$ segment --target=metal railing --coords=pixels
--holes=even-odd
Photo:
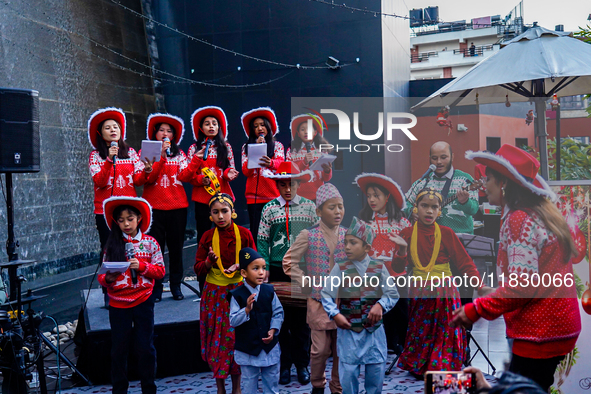
[[[486,45],[484,46],[479,46],[472,48],[471,47],[459,49],[454,49],[453,51],[454,55],[456,54],[460,54],[464,56],[465,57],[470,57],[483,56],[484,52],[487,51],[492,51],[493,49],[493,45]]]

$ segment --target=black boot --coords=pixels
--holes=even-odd
[[[170,284],[170,289],[172,296],[174,300],[180,300],[184,299],[184,295],[182,293],[181,289],[181,285],[180,283],[178,284]]]

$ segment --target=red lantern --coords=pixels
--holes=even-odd
[[[581,262],[585,258],[587,250],[587,242],[585,238],[584,233],[577,227],[573,235],[573,239],[577,248],[578,252],[577,256],[572,258],[572,264],[577,264]]]
[[[586,313],[590,315],[591,315],[591,290],[587,289],[583,294],[581,300],[582,306]]]

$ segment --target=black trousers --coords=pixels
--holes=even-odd
[[[197,243],[199,244],[201,238],[205,232],[212,228],[213,222],[209,219],[210,215],[210,210],[208,204],[206,204],[195,202],[195,215],[197,234]],[[201,294],[203,292],[206,276],[198,276],[198,280]]]
[[[112,306],[109,309],[109,319],[111,327],[111,338],[112,342],[111,355],[111,377],[114,394],[127,394],[129,383],[127,377],[129,348],[132,342],[138,362],[138,370],[143,394],[155,394],[157,390],[154,380],[156,372],[156,350],[154,344],[154,303],[152,295],[148,300],[132,308],[116,308]]]
[[[303,307],[284,306],[284,320],[279,335],[279,341],[281,352],[280,370],[290,369],[292,364],[299,368],[304,368],[309,365],[310,357],[310,330],[306,321],[307,315],[307,309]],[[290,277],[286,275],[281,267],[270,265],[270,272],[269,281],[284,281],[291,282]]]
[[[383,316],[383,322],[387,340],[388,349],[396,350],[398,344],[402,348],[404,348],[405,344],[406,335],[408,327],[408,300],[405,298],[400,298],[394,308],[393,308]]]
[[[98,231],[99,235],[100,242],[101,248],[101,261],[102,259],[102,254],[107,241],[109,236],[111,232],[107,224],[103,214],[95,214],[96,227]]]
[[[101,248],[98,261],[99,265],[102,264],[103,254],[105,246],[110,235],[111,231],[107,225],[106,221],[103,214],[95,214],[96,227],[99,233],[99,236]],[[107,290],[106,287],[102,287],[103,294],[107,294]]]
[[[547,359],[537,359],[522,357],[513,353],[508,371],[516,373],[531,379],[540,385],[544,391],[547,391],[554,382],[554,374],[558,365],[564,358],[564,356],[559,356]]]
[[[212,228],[213,222],[209,219],[210,215],[210,210],[208,204],[206,204],[195,202],[195,216],[197,235],[197,244],[205,232]]]
[[[248,213],[249,215],[250,231],[256,243],[258,233],[258,229],[260,224],[262,210],[266,203],[258,203],[254,204],[247,204]]]
[[[168,247],[169,257],[169,266],[167,272],[171,285],[180,285],[183,277],[183,265],[182,256],[184,241],[185,230],[187,221],[187,208],[182,208],[173,210],[153,210],[153,219],[149,234],[154,237],[160,246],[163,254],[166,247]],[[165,278],[155,281],[155,294],[159,288],[161,295],[162,284]]]

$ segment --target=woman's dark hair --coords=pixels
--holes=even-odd
[[[218,123],[218,132],[213,139],[216,147],[217,153],[217,157],[216,164],[220,169],[226,170],[230,165],[230,161],[228,158],[228,149],[225,141],[222,136],[223,132],[221,124],[217,117],[209,115],[201,119],[197,141],[197,151],[207,138],[201,129],[206,118],[213,117]]]
[[[116,207],[113,213],[113,217],[106,220],[112,220],[111,228],[111,232],[105,245],[104,256],[104,261],[118,262],[121,261],[127,261],[125,250],[125,243],[122,232],[117,222],[123,211],[127,210],[136,216],[140,216],[141,214],[137,208],[127,205],[122,205],[117,207]]]
[[[305,120],[297,125],[296,131],[291,145],[291,149],[296,153],[302,148],[303,141],[299,135],[299,129],[302,124],[307,121]],[[320,131],[318,131],[318,126],[313,121],[313,127],[317,132],[313,139],[313,142],[316,148],[320,150],[320,145],[329,145],[328,141],[323,137]],[[330,153],[333,149],[324,149],[323,152],[326,153]]]
[[[97,130],[99,137],[96,149],[103,160],[106,160],[108,156],[108,151],[110,147],[102,137],[102,128],[105,122],[109,120],[115,120],[113,119],[106,119],[99,123]],[[121,137],[118,142],[119,151],[117,155],[118,159],[129,159],[129,154],[128,152],[130,147],[125,142]],[[122,130],[119,122],[115,121],[118,125],[120,130]],[[104,143],[99,142],[102,140]]]
[[[504,201],[511,210],[515,210],[534,211],[543,222],[546,228],[554,234],[558,239],[559,243],[564,250],[564,254],[565,262],[568,262],[572,256],[576,256],[578,252],[567,223],[555,204],[543,197],[509,179],[491,168],[487,167],[486,172],[486,176],[492,176],[497,185],[506,180]]]
[[[379,189],[384,195],[389,196],[386,203],[386,211],[388,219],[388,223],[392,224],[393,221],[400,221],[402,217],[402,212],[395,202],[389,191],[384,187],[378,184],[374,183],[369,183],[365,191],[366,195],[370,188]],[[373,211],[365,198],[363,207],[359,214],[359,218],[366,222],[370,222],[373,218]]]
[[[252,144],[256,143],[257,138],[254,128],[254,121],[259,118],[263,120],[265,128],[267,129],[267,133],[265,137],[265,141],[267,144],[267,156],[272,159],[274,157],[275,141],[272,130],[271,125],[268,119],[264,117],[260,116],[252,119],[249,123],[249,137],[247,142],[245,146],[245,153],[248,157],[248,144]]]
[[[171,152],[171,156],[174,157],[179,154],[179,148],[176,142],[177,135],[177,131],[172,124],[164,122],[159,123],[155,124],[153,132],[154,140],[155,136],[162,124],[168,124],[170,128],[173,133],[173,137],[170,141],[171,146],[170,147]]]

